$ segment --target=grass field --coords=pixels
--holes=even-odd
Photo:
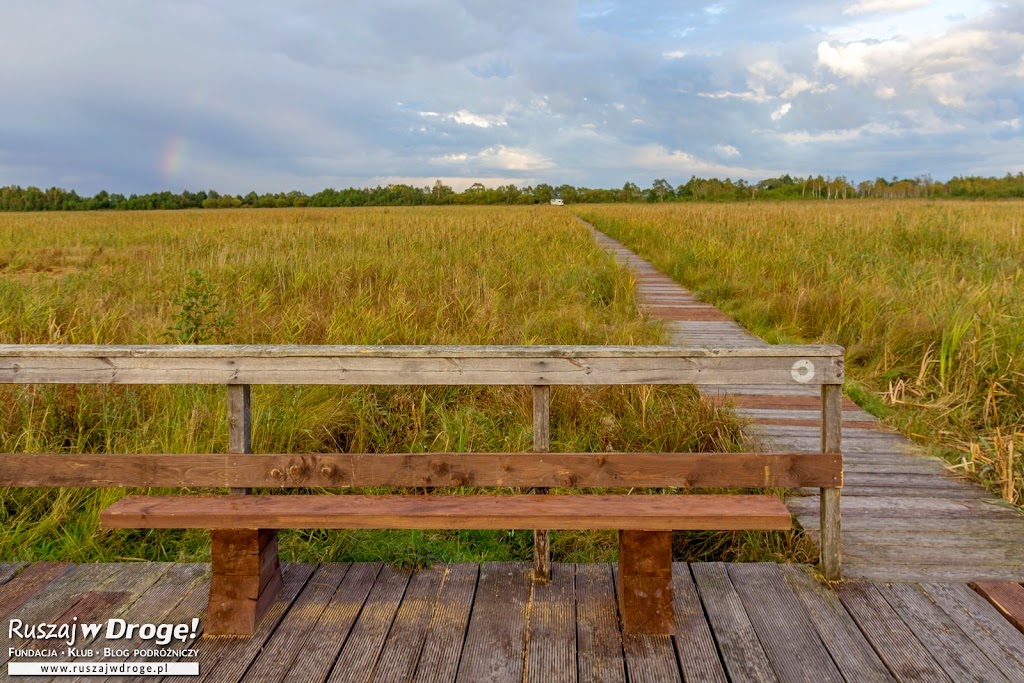
[[[580,214],[770,342],[784,343],[837,343],[846,346],[850,396],[912,437],[935,448],[963,470],[975,475],[1008,500],[1020,504],[1024,493],[1024,295],[1024,235],[1020,202],[853,201],[822,203],[621,205],[581,207]]]
[[[0,343],[100,343],[129,344],[181,342],[340,344],[660,344],[662,332],[638,314],[631,275],[596,248],[589,234],[568,213],[546,207],[444,208],[0,215]],[[532,396],[527,388],[419,388],[255,387],[253,392],[255,452],[325,452],[510,451],[530,449]],[[224,453],[228,441],[223,387],[14,387],[0,387],[0,449],[10,452]],[[554,389],[553,450],[737,450],[741,443],[739,424],[727,414],[702,403],[691,388]],[[0,493],[0,558],[25,560],[204,559],[208,550],[203,532],[97,532],[97,512],[125,492],[75,489],[44,491],[8,489]],[[312,560],[384,560],[407,564],[432,560],[528,559],[533,551],[531,532],[311,532],[283,533],[283,557]],[[679,540],[690,555],[731,559],[804,558],[813,551],[794,534],[703,535]],[[553,547],[556,560],[590,561],[615,557],[616,539],[611,533],[558,533]]]

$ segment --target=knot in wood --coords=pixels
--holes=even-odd
[[[270,476],[275,479],[281,479],[283,476],[283,472],[277,468],[273,468],[270,472]]]
[[[334,472],[333,466],[329,465],[323,465],[320,470],[321,475],[325,477],[330,477]]]
[[[300,467],[297,465],[290,465],[288,472],[291,477],[296,477],[300,475],[301,471]]]

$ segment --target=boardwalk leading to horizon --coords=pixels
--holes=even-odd
[[[842,493],[843,565],[845,578],[900,582],[999,580],[1024,582],[1024,515],[974,483],[952,475],[943,460],[930,456],[903,436],[891,430],[844,397],[842,441],[845,477]],[[636,273],[638,299],[652,318],[664,321],[673,344],[692,346],[761,346],[766,344],[714,306],[704,302],[628,248],[590,226],[599,245]],[[820,443],[820,394],[814,387],[729,386],[728,391],[703,386],[702,393],[731,402],[772,451],[818,451]],[[819,504],[816,490],[804,490],[788,497],[786,503],[804,529],[815,539],[819,525]]]
[[[167,647],[196,648],[196,656],[177,660],[199,663],[199,677],[177,678],[147,677],[133,680],[194,682],[455,681],[500,683],[742,681],[1024,681],[1024,636],[969,587],[958,583],[899,584],[845,583],[834,592],[816,581],[807,568],[798,565],[697,563],[673,565],[677,634],[673,636],[622,636],[614,585],[615,564],[554,564],[551,583],[534,584],[529,563],[440,564],[415,572],[375,563],[285,564],[285,587],[252,638],[199,638]],[[60,624],[74,616],[83,622],[120,618],[133,623],[188,623],[205,612],[210,568],[205,564],[140,563],[67,565],[39,563],[14,576],[20,565],[0,563],[0,618]],[[77,648],[152,648],[152,643],[101,640],[79,640]],[[8,647],[41,646],[16,639],[0,650],[0,679],[7,680]],[[125,657],[94,657],[79,661],[123,661]]]

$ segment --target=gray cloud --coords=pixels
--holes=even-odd
[[[159,4],[109,0],[89,4],[52,0],[8,7],[0,27],[0,51],[6,85],[0,93],[0,184],[65,185],[90,194],[102,188],[124,192],[211,187],[230,192],[302,189],[441,177],[468,183],[549,182],[618,187],[628,179],[646,185],[657,176],[681,183],[692,174],[755,178],[783,171],[863,177],[1019,170],[1024,130],[1024,10],[1016,6],[947,0],[901,3],[895,12],[871,2],[804,3],[726,0],[701,6],[674,2],[509,2],[447,0],[426,4],[405,0],[355,3],[185,2]]]

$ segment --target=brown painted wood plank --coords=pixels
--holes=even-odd
[[[438,607],[438,599],[447,571],[442,565],[414,571],[378,659],[373,680],[380,683],[412,680],[423,648],[432,616]]]
[[[247,639],[205,637],[198,642],[200,677],[182,676],[165,678],[163,683],[195,683],[201,682],[222,683],[232,683],[240,680],[263,649],[268,640],[275,632],[284,616],[317,567],[312,564],[290,564],[283,567],[284,586],[280,594],[259,623],[255,634]]]
[[[445,565],[445,577],[434,610],[413,679],[414,683],[449,683],[455,679],[460,662],[478,581],[479,565],[471,563]]]
[[[336,662],[327,680],[331,683],[369,683],[374,676],[379,655],[391,628],[411,576],[411,572],[383,566],[372,588]]]
[[[679,666],[683,674],[683,681],[700,681],[708,683],[726,683],[727,679],[688,566],[684,563],[673,563],[673,579],[676,627],[674,639]]]
[[[586,495],[434,496],[412,495],[380,496],[344,495],[270,495],[262,496],[128,496],[100,513],[102,528],[194,528],[235,529],[330,528],[419,529],[603,529],[607,528],[661,530],[709,529],[725,530],[748,529],[783,530],[791,528],[791,515],[782,502],[775,496],[709,495]]]
[[[843,678],[813,626],[805,606],[795,597],[783,578],[780,566],[766,563],[728,565],[728,575],[743,603],[744,608],[771,664],[780,679],[786,681],[828,681],[843,683]]]
[[[835,592],[811,577],[804,566],[785,565],[780,568],[784,579],[807,610],[807,614],[837,667],[848,681],[886,683],[895,680],[860,631],[856,623],[843,606]]]
[[[530,607],[528,611],[527,647],[524,680],[528,683],[576,683],[578,679],[576,639],[575,565],[557,563],[552,565],[550,581],[544,582],[535,582]]]
[[[44,562],[37,562],[26,567],[21,573],[4,583],[0,584],[0,619],[4,618],[15,610],[36,594],[46,589],[47,586],[70,570],[74,565],[70,563]],[[11,574],[13,576],[18,565],[12,565]]]
[[[987,600],[991,604],[1011,623],[1019,629],[1024,632],[1024,587],[1015,582],[977,581],[972,583],[971,587]]]
[[[619,530],[619,559],[616,569],[616,590],[623,633],[633,635],[673,635],[675,623],[672,592],[672,531],[633,531]]]
[[[482,567],[456,680],[467,683],[482,681],[522,683],[524,669],[526,626],[526,611],[532,588],[532,566],[522,563],[486,563]]]
[[[603,487],[686,488],[717,487],[757,487],[778,488],[842,486],[843,456],[804,453],[445,453],[379,454],[11,454],[0,459],[0,485],[22,486],[173,487],[291,488],[298,487],[401,486]]]
[[[681,675],[671,634],[640,634],[627,632],[626,621],[623,612],[623,601],[625,597],[619,591],[624,582],[620,566],[614,564],[613,573],[616,578],[616,589],[619,594],[620,610],[623,625],[622,642],[628,680],[632,682],[641,681],[645,683],[653,683],[681,681]],[[656,582],[659,589],[665,584],[671,587],[672,577],[640,577]],[[674,610],[671,625],[674,629]],[[627,590],[630,585],[626,583]]]
[[[878,585],[878,590],[894,609],[954,681],[974,681],[978,683],[996,683],[1008,680],[989,660],[944,612],[917,585],[907,584]]]
[[[848,582],[838,586],[838,593],[842,602],[874,649],[899,681],[947,681],[951,680],[931,654],[873,585],[857,582]]]
[[[1012,625],[982,597],[963,584],[934,583],[921,586],[931,599],[942,609],[1002,673],[1012,681],[1024,682],[1024,635]]]
[[[321,681],[342,644],[331,647],[335,633],[329,641],[325,634],[318,632],[323,614],[339,592],[343,581],[352,574],[355,581],[349,580],[353,587],[358,586],[354,619],[380,568],[379,564],[370,565],[329,563],[321,565],[311,577],[246,673],[253,680],[281,681],[296,667],[309,667],[322,666]],[[343,623],[340,638],[344,639],[349,634]],[[326,664],[321,660],[326,654]]]
[[[576,566],[577,651],[580,683],[626,683],[624,660],[611,564],[595,564],[580,564]]]
[[[725,565],[721,563],[692,563],[690,567],[712,631],[718,644],[723,663],[731,680],[758,681],[778,681],[777,677],[759,640],[741,599],[731,582]]]

